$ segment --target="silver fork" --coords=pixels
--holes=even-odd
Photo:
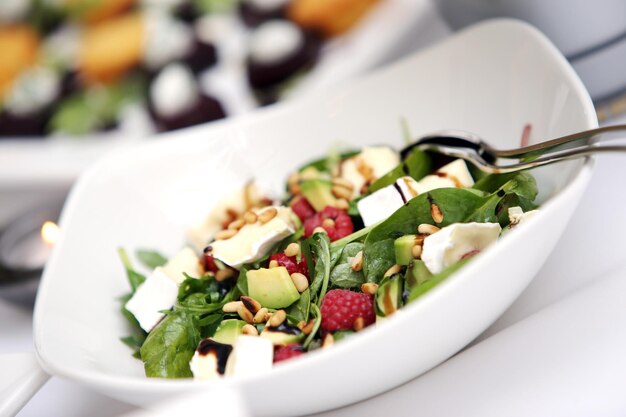
[[[482,170],[489,173],[506,173],[524,170],[567,160],[583,157],[602,152],[626,152],[626,146],[614,145],[599,145],[597,139],[600,134],[619,131],[626,131],[626,125],[613,125],[576,133],[518,149],[502,150],[495,149],[482,140],[479,136],[467,132],[450,130],[438,132],[421,138],[404,148],[401,152],[403,160],[412,149],[417,148],[442,154],[456,158],[460,158],[470,162]],[[503,160],[512,161],[504,164]]]

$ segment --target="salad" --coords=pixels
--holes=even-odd
[[[253,375],[268,371],[278,362],[291,360],[317,349],[328,349],[368,327],[378,326],[402,308],[425,294],[510,231],[536,214],[537,182],[528,172],[486,175],[471,168],[462,160],[452,160],[413,149],[403,156],[388,146],[369,146],[347,152],[334,153],[305,165],[287,177],[284,198],[275,199],[263,193],[254,181],[220,201],[202,224],[186,232],[189,245],[169,259],[153,251],[139,250],[136,255],[151,271],[147,276],[135,270],[125,250],[120,250],[132,291],[122,299],[122,312],[138,332],[122,339],[135,350],[135,356],[143,361],[147,377],[211,379],[230,376]]]

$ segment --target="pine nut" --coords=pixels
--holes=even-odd
[[[281,309],[272,314],[271,318],[269,320],[269,326],[272,327],[277,327],[279,326],[285,321],[286,317],[286,313],[285,311]]]
[[[301,273],[296,272],[291,274],[291,279],[299,293],[303,292],[309,287],[309,283],[307,277]]]
[[[335,226],[335,222],[334,220],[330,218],[327,218],[322,221],[322,227],[325,228],[334,228]]]
[[[332,194],[337,198],[342,198],[347,200],[351,199],[352,193],[352,191],[342,186],[338,186],[334,185],[331,189]]]
[[[412,255],[414,259],[420,259],[422,252],[422,246],[420,245],[414,245],[412,249]]]
[[[229,230],[238,230],[242,228],[245,224],[245,221],[242,219],[237,219],[229,224],[228,227]]]
[[[265,209],[260,213],[258,214],[258,218],[262,225],[268,222],[274,218],[277,214],[277,209],[273,207],[268,207],[270,208]]]
[[[306,335],[310,334],[313,330],[313,329],[315,322],[314,320],[311,320],[301,329],[304,334]]]
[[[289,185],[297,184],[300,180],[300,173],[296,171],[289,175],[288,180],[289,181],[287,181]]]
[[[247,296],[241,296],[240,299],[245,307],[253,314],[256,314],[261,308],[262,307],[260,303],[252,298]]]
[[[264,307],[260,309],[259,309],[255,315],[253,319],[253,322],[256,324],[263,323],[266,321],[265,317],[268,313],[268,309]]]
[[[436,226],[425,223],[418,225],[418,233],[428,235],[433,234],[440,230],[440,228]]]
[[[228,229],[227,230],[223,230],[216,233],[215,236],[215,240],[225,240],[229,239],[233,237],[237,234],[238,230]]]
[[[258,334],[259,334],[257,329],[254,325],[250,324],[247,324],[243,326],[242,330],[242,334],[247,335],[258,336]]]
[[[245,321],[248,323],[252,324],[254,319],[254,316],[242,303],[237,310],[238,315]]]
[[[354,186],[350,181],[340,177],[336,177],[332,179],[332,181],[333,185],[343,187],[349,190],[349,191],[353,191],[354,190]]]
[[[241,306],[244,304],[240,301],[232,301],[225,304],[222,309],[224,313],[236,313]]]
[[[298,243],[294,242],[290,243],[284,251],[284,254],[289,257],[297,256],[300,252],[300,246]]]
[[[327,233],[327,232],[323,227],[319,226],[317,227],[313,230],[313,234],[318,233]]]
[[[215,277],[216,281],[220,282],[230,278],[234,276],[234,270],[230,269],[220,269],[215,273]]]
[[[443,214],[440,209],[436,204],[432,203],[430,209],[432,218],[435,223],[439,223],[443,222],[444,216],[443,218]]]
[[[295,196],[300,194],[301,192],[301,187],[300,185],[296,183],[289,186],[289,189],[292,195],[293,194]]]
[[[363,251],[359,251],[352,260],[351,264],[351,268],[352,270],[357,272],[362,270],[363,264]]]
[[[341,210],[347,211],[348,210],[350,206],[348,200],[341,198],[340,198],[336,200],[335,207]]]
[[[365,327],[365,323],[363,317],[357,317],[354,322],[353,325],[354,330],[358,332],[359,331],[360,331]]]
[[[279,267],[279,265],[278,261],[274,260],[271,260],[269,263],[269,268],[275,268]]]
[[[387,270],[384,275],[384,277],[388,277],[396,274],[400,272],[401,270],[401,266],[397,264],[395,264]]]
[[[243,216],[243,220],[248,224],[252,224],[256,223],[258,217],[255,213],[251,211],[247,211]]]
[[[378,285],[375,283],[363,283],[361,286],[361,291],[364,293],[372,295],[375,295],[378,288]]]
[[[331,333],[327,333],[323,340],[321,347],[323,348],[327,348],[331,347],[334,343],[334,338],[332,334]]]

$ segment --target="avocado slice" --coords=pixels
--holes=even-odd
[[[212,338],[215,341],[224,344],[234,345],[235,341],[242,333],[243,327],[247,324],[245,321],[236,319],[227,319],[221,321],[214,334]]]
[[[402,284],[399,276],[396,276],[384,282],[383,282],[376,292],[376,303],[378,312],[384,316],[388,316],[392,314],[401,307],[402,301]]]
[[[298,327],[290,325],[284,323],[276,327],[265,327],[259,336],[263,338],[269,339],[275,345],[286,345],[292,343],[298,343],[304,338],[304,334]]]
[[[337,200],[332,193],[332,182],[322,179],[313,179],[302,181],[300,184],[301,193],[306,198],[316,211],[322,211],[327,206],[336,206]]]
[[[413,248],[415,245],[416,235],[407,235],[397,238],[394,242],[395,256],[396,260],[396,264],[401,265],[409,265],[414,258],[412,252]]]
[[[430,279],[433,275],[427,268],[422,260],[414,260],[407,269],[405,276],[405,291],[410,293],[412,289]]]
[[[281,266],[273,268],[261,268],[257,270],[251,270],[247,272],[248,295],[257,301],[264,307],[277,309],[287,307],[300,298],[300,295],[293,282],[286,268]]]

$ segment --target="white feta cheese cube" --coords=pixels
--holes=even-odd
[[[217,356],[211,352],[208,354],[202,354],[196,350],[189,364],[194,378],[196,380],[208,380],[220,377],[221,376],[217,370],[218,362]]]
[[[435,175],[427,175],[420,180],[415,187],[419,194],[425,193],[435,189],[444,188],[455,188],[456,186],[454,181],[446,177],[442,177]]]
[[[466,188],[470,187],[474,185],[474,181],[467,167],[466,162],[462,159],[456,159],[456,160],[440,168],[437,172],[438,175],[442,175],[451,180],[455,183],[457,188]]]
[[[228,239],[216,241],[210,244],[213,256],[228,265],[234,268],[238,268],[245,263],[253,262],[263,257],[274,245],[295,232],[296,228],[295,220],[295,215],[291,208],[280,206],[272,206],[255,211],[260,217],[266,210],[276,210],[278,214],[269,221],[263,224],[259,221],[253,224],[246,224],[238,231],[236,235]]]
[[[404,176],[395,181],[396,187],[400,192],[404,200],[408,201],[415,197],[419,195],[418,188],[419,190],[418,182],[410,176]]]
[[[498,223],[456,223],[445,227],[431,235],[427,236],[424,240],[421,258],[430,272],[434,274],[438,274],[449,266],[457,262],[466,256],[481,251],[497,240],[502,229]]]
[[[394,185],[389,185],[358,201],[357,207],[366,227],[385,219],[395,212],[399,208],[404,204],[404,202],[401,195]]]
[[[360,153],[343,161],[341,165],[341,177],[350,182],[354,188],[352,199],[360,194],[360,190],[368,181],[373,182],[395,168],[400,162],[399,154],[394,150],[386,146],[372,147],[365,146]]]
[[[257,205],[265,197],[257,183],[252,182],[222,199],[218,203],[210,212],[202,224],[187,230],[187,238],[198,252],[202,251],[214,234],[222,228],[223,223],[230,219],[229,212],[242,214],[252,206]]]
[[[126,309],[132,313],[139,323],[142,329],[148,332],[162,319],[164,315],[161,311],[170,309],[176,301],[178,291],[178,287],[160,266],[154,270],[147,278],[145,282],[139,286],[133,296],[125,305]]]
[[[230,344],[225,344],[217,342],[211,338],[201,340],[189,364],[191,370],[195,380],[210,380],[222,376],[225,372],[228,360],[232,352],[233,348]]]
[[[415,188],[419,194],[440,188],[466,188],[474,185],[473,179],[464,160],[458,159],[442,167],[434,174],[426,176],[419,181]]]
[[[198,278],[202,274],[200,269],[199,258],[194,251],[194,250],[189,247],[185,247],[166,263],[162,268],[163,272],[167,275],[178,285],[185,279],[184,273],[188,274],[191,277]]]
[[[508,212],[511,228],[519,224],[526,222],[537,214],[538,214],[539,210],[532,210],[524,213],[521,207],[518,206],[514,207],[509,207]]]
[[[228,359],[226,367],[226,375],[231,376],[251,376],[261,374],[271,370],[273,363],[273,343],[268,339],[256,336],[240,335],[235,342],[234,348]]]

